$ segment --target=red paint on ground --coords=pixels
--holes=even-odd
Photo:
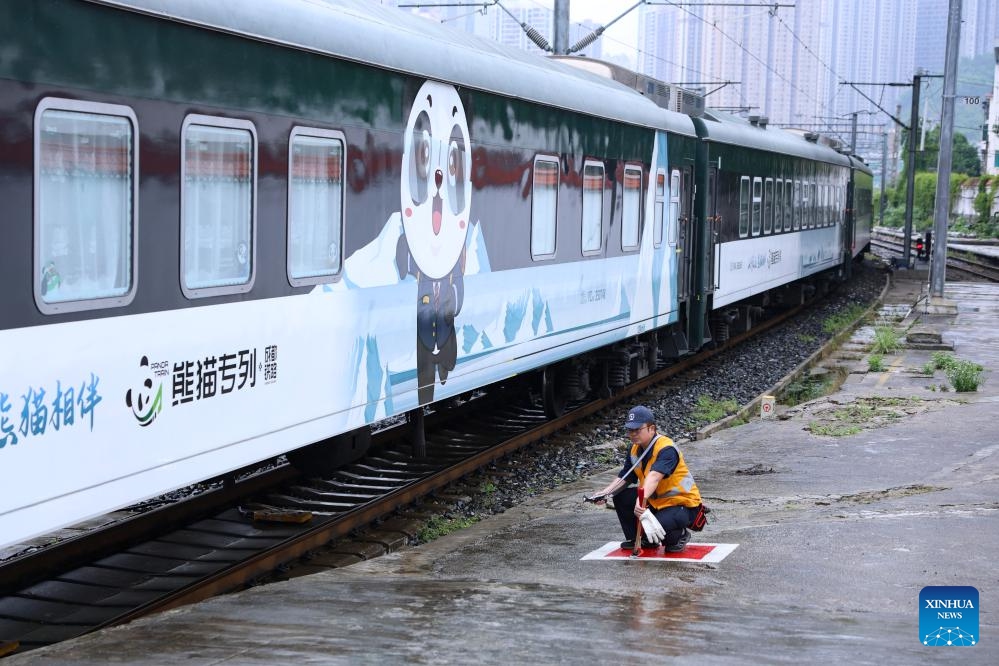
[[[712,545],[688,544],[682,552],[665,552],[662,547],[641,549],[638,559],[692,559],[699,560],[704,558],[716,548]],[[630,557],[632,553],[631,549],[621,549],[619,548],[606,554],[604,558],[623,557]]]

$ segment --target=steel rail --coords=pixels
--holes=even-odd
[[[971,274],[992,282],[999,282],[999,267],[984,262],[972,257],[969,253],[948,248],[947,259],[947,266],[966,273]],[[902,250],[902,245],[892,240],[882,238],[876,239],[871,239],[872,246],[880,247],[900,254]],[[973,255],[978,258],[983,255]]]

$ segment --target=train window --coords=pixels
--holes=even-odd
[[[531,245],[532,257],[536,259],[554,257],[556,248],[557,197],[559,181],[559,162],[554,158],[540,158],[535,158],[532,195],[532,222]]]
[[[126,106],[46,98],[36,107],[34,143],[35,162],[34,197],[34,293],[37,306],[43,314],[53,314],[126,305],[134,298],[136,281],[136,228],[138,159],[135,142],[137,122],[134,112]]]
[[[774,203],[774,233],[779,233],[782,227],[784,199],[783,197],[784,181],[779,178],[775,180]]]
[[[640,243],[641,215],[642,169],[638,167],[626,166],[624,170],[624,188],[622,206],[622,250],[636,250]]]
[[[186,297],[194,298],[250,291],[255,273],[255,222],[256,136],[253,124],[247,121],[191,114],[185,118],[182,129],[181,220],[181,286]]]
[[[835,226],[835,221],[837,206],[837,194],[835,185],[828,185],[828,205],[827,224],[830,226]]]
[[[289,143],[288,208],[288,275],[290,283],[296,286],[331,282],[341,270],[344,209],[343,169],[345,137],[339,132],[309,128],[295,127],[291,133]]]
[[[801,181],[794,181],[794,229],[808,229],[808,183]]]
[[[752,204],[751,213],[752,235],[755,236],[760,234],[761,229],[762,195],[762,178],[754,177],[752,185]]]
[[[749,217],[750,203],[749,199],[750,189],[750,177],[743,176],[740,180],[739,219],[739,237],[743,238],[749,235]]]
[[[785,185],[783,197],[784,201],[783,228],[785,232],[791,231],[792,227],[792,220],[793,210],[792,206],[793,186],[792,180],[785,180]]]
[[[837,225],[843,225],[845,216],[845,189],[842,185],[837,188],[838,197],[837,216],[836,221]]]
[[[809,228],[815,228],[817,224],[818,201],[817,196],[817,184],[813,181],[809,183],[810,193],[810,204],[809,209],[810,213],[809,218]]]
[[[773,232],[774,202],[774,180],[771,178],[766,178],[764,182],[764,234],[769,234]]]
[[[665,191],[665,171],[658,168],[656,176],[654,212],[654,247],[658,247],[662,244],[663,236],[663,223]]]
[[[826,203],[826,188],[824,184],[817,184],[817,190],[816,207],[817,211],[816,222],[817,227],[825,227]]]
[[[678,243],[678,232],[681,196],[681,177],[678,169],[671,172],[670,188],[669,225],[669,243],[674,246]]]
[[[824,226],[831,226],[832,222],[833,200],[833,195],[832,186],[827,184],[823,186],[824,192],[823,198],[824,208]]]
[[[598,162],[586,161],[583,168],[582,223],[582,237],[581,241],[582,253],[586,255],[598,254],[602,246],[602,221],[604,190],[604,178],[605,170],[603,164]]]

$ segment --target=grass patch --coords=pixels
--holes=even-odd
[[[489,494],[493,493],[497,490],[497,486],[491,481],[485,481],[479,486],[479,491],[485,494]]]
[[[956,392],[976,392],[981,381],[981,376],[984,368],[980,365],[969,361],[959,360],[951,367],[947,369],[947,375]]]
[[[875,353],[870,355],[868,358],[868,364],[869,372],[883,372],[885,369],[883,355]]]
[[[859,319],[866,309],[864,306],[857,304],[852,304],[842,311],[835,314],[825,319],[822,329],[824,333],[831,335],[835,335],[848,327]]]
[[[898,398],[864,397],[849,405],[820,413],[821,419],[809,422],[808,429],[813,435],[839,437],[857,434],[867,427],[879,427],[904,416],[904,410],[899,410],[918,402],[918,398]]]
[[[723,400],[715,400],[709,396],[705,395],[700,395],[697,401],[697,405],[693,411],[693,417],[699,421],[711,423],[718,421],[725,417],[738,411],[739,407],[737,402],[733,399]]]
[[[827,382],[812,377],[806,376],[794,381],[787,386],[780,397],[780,402],[787,406],[792,407],[817,398],[825,394]]]
[[[874,330],[874,339],[872,345],[872,351],[877,354],[885,355],[894,353],[901,348],[901,339],[899,333],[892,327],[883,323],[876,326]]]
[[[920,371],[923,375],[930,376],[934,375],[935,371],[937,368],[935,364],[931,361],[923,365]]]
[[[417,535],[418,540],[423,543],[429,542],[441,537],[469,526],[479,521],[477,517],[468,517],[446,518],[442,516],[432,516],[420,530]]]
[[[809,429],[813,435],[839,437],[853,435],[859,433],[864,429],[861,426],[852,424],[830,424],[815,422],[810,422]]]
[[[875,408],[886,407],[901,407],[908,406],[915,402],[919,402],[919,398],[914,396],[909,398],[897,397],[871,396],[860,398],[861,401],[868,403]]]
[[[613,463],[620,464],[620,454],[614,450],[600,450],[595,457],[595,462],[601,465],[608,465]]]
[[[814,335],[804,334],[798,334],[798,339],[802,342],[807,344],[813,342],[817,339]]]
[[[938,351],[932,353],[930,362],[926,365],[932,364],[934,369],[939,369],[948,370],[953,367],[958,363],[958,359],[954,355],[949,352]]]

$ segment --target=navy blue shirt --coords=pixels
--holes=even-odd
[[[675,446],[668,446],[663,448],[652,462],[651,467],[648,467],[648,460],[643,460],[641,465],[644,469],[648,469],[662,473],[664,477],[669,477],[675,470],[679,462],[679,455]],[[633,470],[626,478],[624,476],[635,462],[629,454],[626,458],[618,477],[625,479],[626,483],[637,483],[638,479],[637,475]],[[654,447],[655,440],[648,445]],[[641,456],[644,450],[637,455]]]

